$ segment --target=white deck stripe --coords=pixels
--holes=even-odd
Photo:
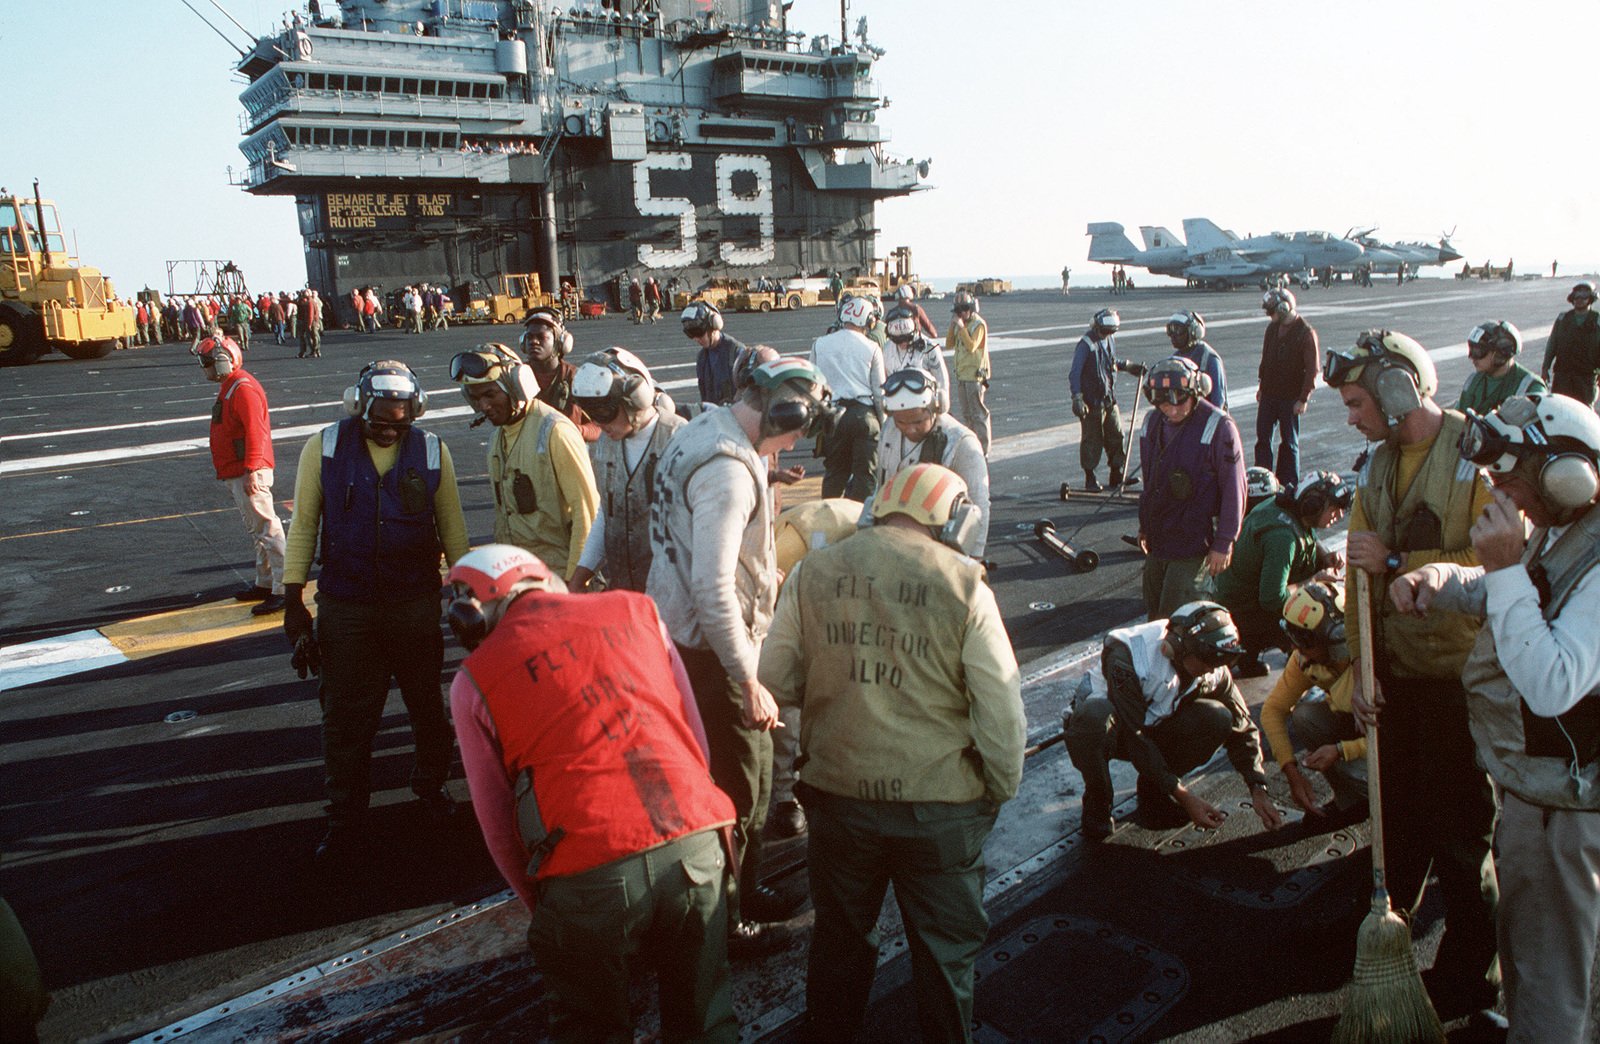
[[[0,692],[103,667],[127,662],[127,657],[97,630],[85,630],[59,636],[0,648]]]

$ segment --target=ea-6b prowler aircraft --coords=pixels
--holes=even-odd
[[[1450,241],[1455,231],[1443,233],[1436,244],[1421,242],[1404,242],[1386,243],[1378,240],[1372,235],[1378,228],[1372,227],[1360,232],[1352,229],[1348,237],[1364,247],[1363,262],[1371,264],[1375,273],[1394,274],[1402,263],[1413,273],[1422,265],[1443,265],[1463,258],[1462,254],[1454,250]]]
[[[1086,229],[1091,238],[1088,260],[1144,267],[1154,274],[1180,278],[1219,288],[1267,282],[1282,274],[1306,280],[1314,269],[1347,267],[1359,261],[1364,251],[1359,243],[1326,232],[1302,231],[1241,238],[1201,217],[1183,221],[1187,244],[1164,228],[1141,226],[1147,249],[1139,250],[1128,240],[1120,223],[1090,223]]]

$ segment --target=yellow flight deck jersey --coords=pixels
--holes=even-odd
[[[599,499],[587,446],[578,428],[562,414],[538,400],[532,400],[523,419],[500,427],[489,443],[488,469],[495,500],[495,542],[518,546],[534,554],[565,579],[571,580],[598,509]]]
[[[284,577],[285,584],[303,584],[307,582],[311,565],[316,555],[323,501],[321,475],[323,435],[320,431],[309,439],[300,455],[295,482],[293,519],[287,537]],[[440,478],[433,505],[438,535],[443,548],[447,565],[452,565],[470,549],[451,453],[440,439]],[[403,441],[385,449],[366,439],[366,448],[380,478],[387,474],[397,460]]]
[[[989,379],[992,373],[987,344],[987,325],[983,318],[975,314],[965,325],[958,319],[952,321],[946,339],[946,347],[954,353],[954,378],[959,381],[976,381]]]
[[[1344,714],[1351,714],[1351,692],[1353,688],[1353,670],[1349,668],[1337,672],[1325,666],[1307,663],[1297,651],[1290,656],[1287,664],[1267,698],[1261,712],[1261,726],[1272,754],[1279,765],[1284,766],[1295,759],[1288,723],[1291,713],[1312,686],[1322,687],[1328,694],[1329,706]],[[1364,758],[1366,754],[1366,738],[1339,741],[1341,759],[1348,762]]]
[[[1349,515],[1349,532],[1375,531],[1392,550],[1399,550],[1395,515],[1408,508],[1414,492],[1438,515],[1443,547],[1403,550],[1402,573],[1435,562],[1472,566],[1478,563],[1467,532],[1492,499],[1492,488],[1470,463],[1461,460],[1456,449],[1463,426],[1462,415],[1446,410],[1442,428],[1434,438],[1409,445],[1380,445],[1360,477]],[[1476,634],[1478,622],[1439,609],[1423,619],[1399,615],[1388,595],[1387,586],[1393,576],[1373,578],[1372,588],[1377,610],[1374,624],[1383,639],[1380,664],[1401,677],[1435,677],[1457,679]],[[1352,605],[1349,633],[1352,662],[1359,662],[1359,640]],[[1389,495],[1379,495],[1370,485],[1390,473]],[[1374,509],[1386,511],[1386,517],[1374,518]],[[1471,481],[1470,496],[1460,487]]]

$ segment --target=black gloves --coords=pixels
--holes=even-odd
[[[303,585],[285,585],[284,632],[294,648],[290,663],[301,679],[320,674],[320,652],[315,638],[313,620],[303,601]]]

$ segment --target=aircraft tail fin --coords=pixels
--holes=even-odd
[[[1191,250],[1197,252],[1208,252],[1219,248],[1230,249],[1237,238],[1233,234],[1221,229],[1207,218],[1188,218],[1183,221],[1184,232]]]
[[[1140,226],[1140,232],[1147,250],[1176,247],[1184,247],[1184,241],[1174,233],[1162,226]]]
[[[1139,252],[1127,237],[1123,226],[1113,222],[1096,222],[1088,225],[1085,233],[1092,237],[1087,260],[1094,262],[1128,262],[1133,260]]]

